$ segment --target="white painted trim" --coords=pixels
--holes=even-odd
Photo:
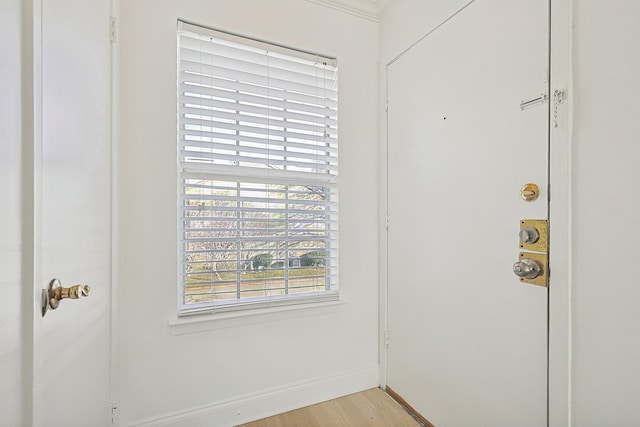
[[[380,78],[379,85],[379,182],[379,255],[379,348],[380,382],[381,386],[386,387],[387,383],[387,359],[388,349],[386,344],[388,325],[388,227],[387,219],[388,211],[388,117],[387,110],[388,88],[388,66],[380,65],[379,74]]]
[[[31,232],[29,236],[32,240],[30,257],[28,261],[32,280],[31,284],[33,292],[32,306],[29,312],[31,316],[31,350],[30,361],[31,365],[30,378],[30,409],[29,420],[32,426],[44,426],[42,409],[38,406],[46,401],[42,388],[37,386],[36,372],[42,371],[41,362],[34,356],[43,351],[38,339],[42,336],[42,324],[39,320],[42,316],[41,298],[44,279],[42,273],[42,202],[43,174],[42,169],[43,147],[43,0],[31,0],[32,25],[29,29],[32,33],[32,74],[33,116],[26,120],[32,119],[33,130],[32,139],[28,143],[32,144],[30,153],[29,165],[31,177],[30,188],[32,192],[29,196],[32,202],[30,222]]]
[[[342,300],[335,301],[282,306],[269,308],[260,308],[249,310],[235,311],[174,318],[168,322],[171,335],[175,336],[209,331],[213,330],[257,324],[290,319],[299,319],[305,317],[331,314],[339,312],[341,306],[346,303]]]
[[[390,0],[384,1],[368,0],[306,0],[316,4],[317,4],[336,10],[363,18],[375,22],[379,22],[385,18],[402,0]]]
[[[550,214],[550,273],[549,296],[549,416],[548,425],[552,427],[571,427],[571,306],[572,268],[571,260],[572,222],[571,216],[572,188],[571,144],[573,91],[571,85],[571,63],[572,47],[571,43],[573,4],[573,0],[552,0],[551,5],[551,42],[550,89],[551,106],[550,113],[550,175],[551,191]],[[554,90],[563,90],[568,97],[558,109],[558,128],[553,128],[553,94]]]
[[[119,96],[119,47],[117,33],[115,41],[111,43],[111,229],[110,314],[110,379],[110,396],[112,408],[112,426],[118,427],[119,423],[117,405],[119,401],[120,390],[119,371],[119,353],[118,292],[118,271],[119,267],[118,256],[119,238],[118,240],[119,222],[118,162],[119,116],[120,109]],[[111,0],[111,14],[110,19],[119,19],[119,0]]]
[[[379,367],[376,365],[363,369],[330,376],[316,378],[311,380],[263,390],[258,392],[210,403],[127,423],[125,427],[143,427],[158,426],[191,427],[204,426],[231,427],[310,405],[340,397],[378,386],[378,377]]]
[[[386,16],[390,14],[393,9],[402,1],[400,0],[391,0],[379,8],[378,15],[378,21],[381,21],[386,18]]]
[[[378,22],[379,20],[378,10],[374,2],[368,1],[360,1],[354,0],[350,1],[344,0],[306,0],[308,1],[335,10],[362,18],[374,22]]]
[[[41,84],[41,52],[42,48],[41,37],[42,30],[41,21],[41,0],[21,1],[21,34],[22,38],[21,61],[21,109],[20,114],[22,122],[21,131],[21,185],[22,199],[21,203],[22,221],[21,275],[23,284],[20,322],[23,331],[20,344],[22,357],[21,370],[22,406],[20,412],[22,425],[32,426],[34,417],[34,358],[36,318],[38,314],[37,307],[41,290],[36,279],[40,273],[36,268],[36,226],[38,219],[36,200],[38,177],[36,173],[40,166],[41,124],[41,101],[42,97]]]

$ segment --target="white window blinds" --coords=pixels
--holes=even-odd
[[[181,314],[206,310],[283,304],[331,299],[337,297],[337,69],[335,60],[179,22],[178,33],[178,123]]]

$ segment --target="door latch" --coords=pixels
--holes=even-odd
[[[542,93],[539,97],[526,101],[521,101],[520,105],[520,109],[523,110],[527,109],[534,106],[546,103],[548,99],[548,97],[547,93]]]

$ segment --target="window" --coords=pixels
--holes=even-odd
[[[179,234],[180,314],[332,300],[337,298],[337,60],[179,22],[178,27],[178,78]]]

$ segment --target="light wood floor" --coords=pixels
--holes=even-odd
[[[421,427],[418,423],[399,405],[379,388],[375,388],[347,396],[261,420],[242,425],[237,427]]]

